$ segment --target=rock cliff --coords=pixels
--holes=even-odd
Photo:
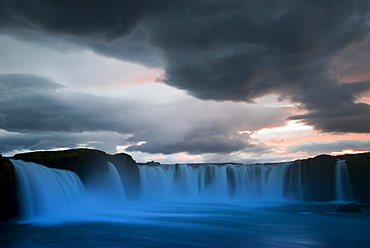
[[[286,178],[291,178],[285,181],[286,197],[293,199],[301,199],[307,201],[331,201],[335,200],[335,191],[334,187],[335,183],[335,167],[338,160],[346,160],[349,175],[354,197],[354,201],[361,203],[370,203],[370,153],[338,156],[321,155],[316,157],[303,160],[294,161],[286,172]],[[29,162],[33,162],[44,165],[51,168],[66,169],[75,172],[86,186],[91,182],[98,180],[109,170],[108,162],[114,164],[118,171],[123,182],[127,197],[132,199],[139,196],[140,188],[140,178],[138,166],[136,162],[130,155],[122,153],[114,155],[110,155],[98,150],[86,149],[71,149],[73,150],[38,152],[25,153],[16,155],[11,159],[17,159]],[[0,196],[2,207],[0,214],[0,220],[17,217],[16,178],[14,168],[10,160],[0,156]]]

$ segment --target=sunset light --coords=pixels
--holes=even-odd
[[[331,248],[370,247],[370,0],[115,0],[0,0],[0,247],[79,248],[187,248],[248,247],[265,248]]]

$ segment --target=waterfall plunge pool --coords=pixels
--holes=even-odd
[[[338,204],[322,204],[314,203],[306,204],[296,203],[262,204],[258,206],[246,206],[235,204],[211,203],[182,203],[132,204],[120,209],[111,207],[101,211],[73,214],[71,219],[66,218],[43,221],[35,221],[31,224],[9,223],[0,225],[0,243],[2,247],[100,247],[368,247],[370,241],[369,230],[370,217],[369,213],[357,214],[334,213]]]
[[[228,192],[223,187],[230,186],[225,168],[212,166],[201,168],[181,166],[177,170],[162,168],[140,167],[141,173],[143,200],[131,202],[124,197],[124,191],[114,166],[110,164],[110,169],[104,184],[96,186],[95,192],[86,192],[73,174],[44,168],[39,165],[17,161],[11,161],[17,164],[18,170],[29,176],[22,180],[23,192],[21,196],[25,204],[26,219],[13,223],[4,223],[0,225],[0,247],[181,247],[367,247],[370,242],[370,215],[368,211],[360,214],[336,213],[337,203],[318,203],[283,199],[283,184],[286,170],[291,165],[286,163],[278,167],[265,166],[231,167],[234,177],[232,187],[234,196],[246,196],[254,198],[258,195],[263,196],[256,201],[240,201],[240,197],[228,198]],[[293,196],[299,199],[302,195],[301,178],[291,182],[295,189]],[[249,181],[238,180],[239,175],[246,175]],[[59,184],[62,180],[68,184]]]

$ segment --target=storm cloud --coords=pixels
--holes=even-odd
[[[125,113],[121,113],[111,121],[112,117],[111,110],[118,107],[119,102],[102,97],[98,98],[91,95],[62,90],[63,86],[53,82],[45,78],[33,75],[11,74],[0,75],[1,99],[0,97],[1,128],[7,131],[16,132],[31,132],[38,131],[42,132],[55,131],[80,132],[85,131],[106,131],[127,132],[132,131],[133,126],[126,122],[123,117]],[[135,122],[134,109],[127,103],[126,108],[128,118]],[[140,127],[135,125],[136,128]]]
[[[222,104],[209,101],[204,102],[190,97],[174,102],[158,104],[145,103],[85,94],[71,91],[66,87],[43,77],[26,74],[2,74],[0,78],[0,127],[3,131],[0,147],[1,151],[6,153],[15,150],[26,149],[47,149],[67,147],[92,146],[97,148],[102,147],[111,147],[108,150],[113,152],[115,146],[127,147],[127,150],[167,154],[181,152],[186,152],[190,154],[211,153],[231,153],[246,149],[255,152],[268,151],[268,147],[251,139],[249,135],[241,132],[248,130],[254,131],[267,126],[283,124],[287,115],[285,108],[259,107],[253,106],[243,103],[238,104],[234,103]]]
[[[349,86],[335,73],[340,65],[333,63],[345,50],[354,49],[360,54],[369,52],[369,4],[368,0],[316,1],[299,0],[261,1],[111,1],[89,1],[88,5],[85,1],[5,0],[0,3],[0,32],[17,37],[32,39],[53,45],[53,39],[61,39],[79,46],[87,47],[105,55],[154,67],[164,68],[165,72],[162,81],[169,85],[185,90],[195,97],[205,100],[252,102],[255,98],[274,93],[299,104],[308,113],[291,117],[311,125],[320,130],[330,132],[370,132],[367,124],[370,120],[369,104],[356,102],[358,94],[370,91],[370,81],[354,82]],[[358,67],[369,68],[368,60],[363,60],[365,64],[358,65]],[[351,120],[357,124],[350,126]],[[353,73],[359,70],[352,68]],[[342,110],[336,106],[343,106]]]

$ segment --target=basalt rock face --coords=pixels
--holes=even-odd
[[[130,155],[124,153],[113,155],[109,155],[99,150],[85,149],[70,149],[72,150],[56,151],[34,152],[14,155],[13,159],[17,159],[29,162],[37,163],[51,168],[64,169],[75,172],[81,179],[86,186],[100,180],[104,180],[104,175],[109,169],[108,161],[109,162],[113,163],[119,172],[128,197],[134,197],[138,193],[139,181],[139,171],[135,162]]]
[[[287,167],[285,178],[286,198],[295,200],[299,199],[307,201],[331,201],[335,200],[335,171],[337,160],[346,160],[346,163],[354,197],[352,200],[361,203],[370,203],[370,153],[362,154],[337,156],[321,155],[310,159],[294,161],[291,165]],[[91,181],[101,177],[109,170],[109,166],[108,162],[112,163],[117,169],[124,185],[126,196],[131,199],[140,196],[140,178],[139,169],[134,159],[129,155],[124,153],[113,155],[109,155],[101,151],[88,149],[76,149],[72,150],[58,151],[37,152],[18,154],[12,158],[44,165],[53,168],[66,169],[75,172],[87,186]],[[0,157],[0,196],[2,208],[0,212],[0,219],[14,217],[17,213],[14,166],[7,158]]]
[[[355,213],[361,213],[365,212],[361,209],[361,205],[359,205],[355,203],[349,203],[351,204],[346,204],[340,205],[336,211],[336,212],[340,212]]]
[[[17,216],[18,209],[17,208],[17,204],[15,188],[15,174],[13,164],[8,160],[10,159],[5,158],[0,155],[0,198],[1,206],[0,217],[0,221],[12,218]]]
[[[335,201],[335,168],[338,160],[345,160],[348,170],[353,196],[353,200],[357,202],[370,203],[370,153],[365,153],[363,154],[356,154],[337,156],[321,155],[314,158],[303,160],[295,161],[290,170],[296,170],[299,163],[301,174],[301,181],[303,194],[302,199],[308,201]],[[297,173],[295,173],[295,177],[297,177]],[[289,170],[287,173],[291,173]]]
[[[332,156],[326,155],[321,155],[316,157],[301,161],[301,167],[303,189],[304,193],[303,200],[310,201],[334,201],[334,172],[337,158]]]
[[[365,153],[363,154],[338,156],[337,158],[342,160],[346,160],[347,165],[353,191],[355,201],[360,202],[370,203],[370,153]]]
[[[122,153],[113,155],[108,155],[106,156],[107,161],[108,161],[115,165],[120,175],[123,184],[125,189],[126,196],[129,198],[137,198],[139,194],[140,185],[140,181],[139,170],[135,161],[130,155]]]
[[[101,151],[88,149],[72,149],[74,150],[56,151],[34,152],[28,153],[18,154],[13,157],[13,159],[26,161],[27,162],[32,162],[46,166],[50,168],[64,169],[72,171],[76,173],[81,179],[84,183],[88,183],[88,181],[96,176],[105,172],[109,169],[105,153]]]

